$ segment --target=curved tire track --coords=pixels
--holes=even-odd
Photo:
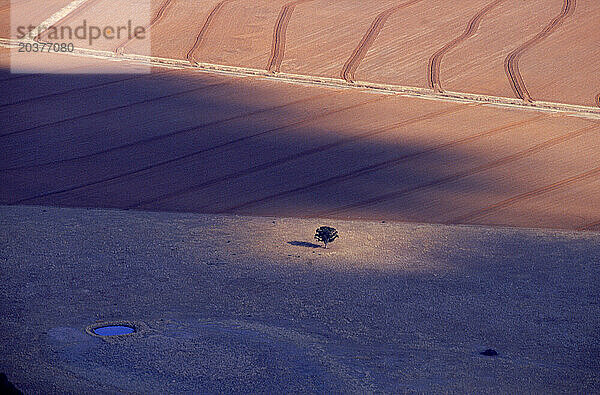
[[[387,20],[394,13],[399,10],[420,2],[421,0],[411,0],[388,9],[380,13],[372,23],[370,27],[362,38],[359,44],[345,63],[340,74],[341,78],[351,83],[354,82],[354,75],[360,63],[364,58],[383,28]]]
[[[466,29],[462,34],[446,44],[432,55],[429,60],[427,79],[429,87],[437,92],[442,93],[443,91],[440,80],[440,71],[441,61],[444,55],[463,42],[474,35],[478,29],[481,21],[485,15],[497,6],[506,1],[507,0],[495,0],[476,13],[469,22]]]
[[[599,228],[600,231],[600,220],[587,224],[576,229],[581,231],[586,230],[594,230],[595,228]]]
[[[328,216],[341,213],[352,209],[370,206],[393,200],[411,193],[455,181],[507,164],[534,154],[545,149],[555,146],[567,141],[578,137],[593,130],[598,128],[598,124],[588,127],[582,128],[537,144],[527,149],[470,169],[415,186],[388,193],[358,202],[346,205],[337,209],[316,214],[319,216]]]
[[[454,219],[449,222],[451,224],[458,224],[480,218],[485,217],[494,211],[498,209],[504,208],[518,202],[550,192],[580,181],[596,176],[600,175],[600,167],[596,167],[596,168],[556,182],[536,189],[528,192],[517,195],[488,206],[479,210],[473,211],[463,216]]]
[[[286,38],[287,28],[296,5],[314,0],[297,0],[292,2],[291,2],[284,5],[281,10],[276,24],[274,29],[271,55],[266,68],[268,72],[279,72],[285,53]]]
[[[48,192],[31,197],[18,200],[11,204],[18,204],[54,195],[73,191],[100,184],[136,174],[196,156],[219,147],[213,147],[211,148],[197,151],[175,158],[159,162],[140,168],[99,180],[59,190]],[[386,97],[379,97],[379,98],[358,103],[334,110],[323,113],[293,124],[264,131],[251,136],[248,136],[223,144],[223,146],[239,142],[245,139],[264,135],[287,128],[297,126],[311,122],[322,117],[330,115],[371,103],[383,100]],[[134,208],[149,203],[166,199],[166,194],[161,197],[139,203],[127,208]],[[203,183],[201,187],[211,185],[221,179],[225,180],[233,176],[225,176],[218,179],[209,180],[208,182]],[[195,189],[199,186],[194,186],[183,191],[179,191],[174,193],[170,193],[168,197],[174,196],[188,191],[188,189]]]
[[[560,14],[551,20],[551,21],[543,30],[514,50],[505,58],[504,63],[505,72],[508,78],[512,89],[516,96],[521,99],[528,102],[532,102],[533,100],[525,84],[519,69],[519,60],[522,54],[552,34],[563,22],[567,18],[574,12],[576,5],[576,0],[565,0]]]
[[[413,153],[404,155],[384,161],[360,168],[356,170],[339,175],[334,176],[303,186],[250,201],[219,211],[219,213],[227,213],[271,200],[309,191],[324,185],[331,185],[346,181],[356,177],[382,170],[423,156],[482,138],[500,133],[511,129],[517,126],[521,126],[538,120],[544,118],[544,116],[536,116],[536,117],[522,121],[515,122],[480,133],[434,146],[428,149]]]
[[[165,0],[159,9],[154,17],[150,22],[151,23],[144,28],[150,29],[163,18],[168,8],[173,2],[175,0]],[[133,37],[126,40],[119,44],[115,50],[115,54],[122,54],[125,47],[136,38]]]
[[[194,57],[194,54],[198,48],[202,45],[204,39],[214,20],[220,12],[224,5],[228,3],[237,0],[222,0],[213,7],[213,8],[209,13],[201,29],[196,37],[196,39],[193,45],[186,55],[186,59],[192,64],[198,64]]]

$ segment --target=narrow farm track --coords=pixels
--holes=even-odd
[[[331,185],[352,179],[356,177],[371,173],[398,165],[421,157],[436,152],[470,142],[478,140],[478,139],[508,131],[516,127],[531,123],[544,118],[544,116],[537,116],[526,120],[515,122],[463,138],[440,144],[424,150],[409,154],[404,155],[374,164],[349,172],[318,181],[310,184],[261,198],[250,201],[224,209],[218,213],[229,213],[267,201],[309,191],[324,185]]]
[[[461,111],[466,108],[459,106],[444,110],[430,113],[408,120],[401,121],[396,124],[357,135],[331,143],[322,145],[308,150],[303,151],[275,160],[258,165],[227,175],[211,179],[202,183],[141,202],[127,208],[138,208],[153,203],[170,199],[183,194],[194,192],[213,185],[223,182],[228,182],[238,178],[285,164],[295,160],[343,146],[350,143],[354,142],[380,134],[408,124],[430,119],[446,114]]]
[[[150,22],[145,28],[150,29],[163,18],[166,12],[169,7],[175,0],[165,0],[157,12],[157,13]],[[135,37],[131,37],[119,44],[115,50],[115,53],[119,54],[123,53],[124,48],[135,39]]]
[[[267,71],[272,72],[279,72],[285,53],[286,38],[287,28],[296,5],[314,0],[297,0],[292,2],[291,2],[284,5],[281,10],[273,33],[273,39],[270,58],[267,65]]]
[[[199,131],[205,128],[236,120],[245,118],[298,104],[334,94],[335,93],[322,93],[324,94],[315,95],[308,98],[301,99],[284,104],[250,112],[245,113],[220,120],[206,123],[188,128],[178,130],[165,134],[148,138],[125,144],[89,154],[42,163],[15,167],[12,168],[0,169],[0,171],[16,171],[49,166],[56,165],[82,159],[88,159],[94,157],[121,150],[132,148],[141,145],[160,141],[184,134]],[[203,153],[237,143],[275,131],[277,129],[270,129],[270,130],[255,134],[238,138],[206,149],[201,151],[196,151],[195,154]],[[305,120],[286,125],[285,127],[297,126],[308,121]]]
[[[481,21],[485,15],[506,0],[495,0],[487,5],[473,16],[469,22],[466,29],[462,34],[451,41],[438,50],[430,57],[427,72],[428,85],[432,89],[438,92],[443,92],[440,80],[440,68],[442,59],[444,55],[472,36],[477,32]]]
[[[264,135],[292,127],[294,127],[311,122],[323,117],[351,109],[359,107],[363,105],[383,100],[384,97],[377,98],[323,113],[295,123],[276,128],[271,129],[249,136],[202,150],[197,151],[171,159],[159,162],[140,168],[124,173],[109,177],[99,180],[59,190],[40,194],[33,197],[18,200],[11,204],[18,204],[53,195],[77,190],[115,180],[140,173],[183,160],[188,159],[224,146],[240,142],[247,139]],[[145,203],[140,203],[128,208],[140,206]]]
[[[354,75],[360,63],[364,58],[383,28],[388,18],[397,11],[417,3],[423,0],[411,0],[390,8],[380,13],[372,23],[370,27],[361,40],[359,44],[345,63],[340,74],[342,79],[343,79],[350,83],[354,82]]]
[[[576,0],[565,0],[560,14],[554,18],[543,30],[511,52],[505,59],[504,64],[505,71],[516,97],[525,101],[529,102],[533,101],[524,81],[519,69],[519,60],[523,53],[543,40],[552,34],[563,22],[567,18],[574,12],[576,5]]]
[[[204,86],[157,97],[146,99],[123,105],[117,106],[94,112],[65,119],[16,131],[0,135],[0,138],[2,138],[24,133],[43,128],[60,125],[64,123],[83,119],[102,114],[109,113],[113,111],[129,108],[137,105],[149,103],[164,99],[178,96],[214,87],[226,85],[228,83],[222,82],[211,84]]]
[[[308,75],[285,73],[274,74],[262,69],[206,63],[200,63],[191,66],[187,60],[130,54],[117,55],[112,51],[105,51],[80,48],[76,47],[73,52],[57,54],[57,56],[67,56],[98,59],[116,62],[127,61],[133,65],[182,69],[204,73],[243,77],[254,77],[273,80],[290,84],[300,84],[339,89],[356,89],[376,94],[401,95],[409,97],[429,99],[455,103],[461,103],[482,104],[496,107],[511,108],[549,113],[560,113],[574,117],[596,120],[600,119],[600,111],[597,106],[591,106],[577,105],[555,102],[538,101],[529,103],[515,98],[477,94],[464,92],[449,92],[439,93],[427,88],[408,86],[376,83],[363,81],[351,83],[339,78],[318,77]],[[21,41],[4,38],[0,38],[0,47],[9,48],[16,48]]]
[[[165,70],[150,74],[136,75],[129,77],[120,79],[97,84],[81,87],[75,88],[68,90],[60,92],[39,96],[34,97],[0,105],[0,108],[2,108],[29,103],[40,100],[81,92],[97,88],[104,87],[119,83],[137,79],[144,78],[148,76],[155,76],[164,74],[169,73],[176,70]]]
[[[87,9],[93,4],[97,3],[101,0],[85,0],[82,4],[71,12],[66,15],[62,18],[52,24],[52,26],[47,26],[47,29],[43,31],[36,37],[35,36],[35,41],[41,42],[42,39],[50,27],[55,27],[68,21],[83,11]]]
[[[193,45],[186,55],[186,59],[192,64],[197,64],[194,54],[197,50],[202,44],[204,40],[206,35],[213,23],[215,19],[222,9],[224,5],[231,2],[237,0],[222,0],[214,6],[208,15],[202,27],[199,32]]]
[[[414,192],[426,189],[462,179],[527,157],[546,149],[560,144],[578,137],[598,128],[598,124],[567,133],[535,145],[529,148],[479,166],[428,182],[413,187],[405,188],[347,205],[334,210],[319,213],[315,216],[321,216],[325,217],[341,213],[353,209],[375,205],[402,197]]]
[[[454,219],[449,222],[451,224],[457,224],[466,223],[474,219],[479,219],[488,215],[494,211],[528,199],[571,185],[571,184],[586,180],[600,175],[600,167],[596,167],[596,168],[556,182],[536,189],[528,192],[517,195],[468,214]]]
[[[587,224],[581,227],[577,228],[577,230],[582,230],[580,231],[587,230],[594,230],[595,228],[599,228],[600,231],[600,220],[599,220],[592,223]]]

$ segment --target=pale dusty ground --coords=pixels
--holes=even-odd
[[[592,393],[600,384],[597,343],[600,313],[597,258],[600,254],[600,236],[590,233],[359,222],[262,218],[29,207],[1,207],[0,218],[2,284],[0,290],[1,370],[25,393],[70,392],[74,393],[289,392],[316,393]],[[95,322],[130,321],[141,327],[141,334],[108,343],[85,334],[84,329]],[[325,224],[335,226],[342,237],[327,249],[293,245],[288,242],[311,242],[316,227]],[[493,358],[478,355],[489,347],[500,354]]]

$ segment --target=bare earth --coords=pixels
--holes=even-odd
[[[56,17],[55,26],[124,24],[129,19],[148,28],[151,40],[100,40],[92,45],[75,39],[76,54],[20,53],[10,31],[9,1],[0,1],[0,229],[1,242],[0,369],[24,392],[134,392],[138,393],[259,392],[269,393],[542,392],[591,393],[600,386],[598,358],[598,269],[600,218],[600,6],[596,0],[475,0],[471,1],[179,0],[88,0],[61,17],[70,1],[19,1],[12,11],[38,24]],[[125,320],[138,326],[138,335],[105,342],[84,332],[91,323]],[[309,244],[318,225],[334,225],[343,236],[329,251]],[[499,351],[494,359],[478,353],[488,347]]]
[[[357,218],[440,223],[459,223],[576,229],[596,229],[600,211],[597,199],[600,162],[600,124],[595,120],[530,111],[375,94],[353,89],[335,89],[286,84],[262,79],[212,75],[185,70],[156,69],[153,74],[8,76],[0,82],[6,92],[0,112],[4,152],[0,165],[1,202],[12,204],[36,204],[304,217]],[[70,57],[66,67],[84,71],[102,60]],[[65,55],[38,55],[48,63]]]
[[[2,276],[10,280],[0,284],[0,333],[4,341],[0,364],[12,382],[26,393],[55,392],[90,393],[249,393],[593,393],[600,384],[597,342],[600,312],[597,257],[600,253],[600,237],[592,233],[327,220],[342,236],[327,249],[311,247],[311,237],[321,220],[307,220],[33,207],[1,207]],[[107,342],[83,332],[91,324],[124,320],[140,328],[139,334]],[[478,354],[489,347],[499,352],[495,358]]]

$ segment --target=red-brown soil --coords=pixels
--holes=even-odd
[[[258,79],[217,76],[182,70],[161,69],[150,75],[62,76],[40,75],[0,82],[8,93],[0,109],[4,153],[0,169],[3,203],[112,207],[157,210],[311,217],[363,218],[440,223],[468,223],[579,229],[597,221],[600,207],[592,197],[598,194],[600,124],[591,120],[520,110],[408,98],[349,90],[311,87]],[[79,67],[92,67],[103,60],[85,60]]]

